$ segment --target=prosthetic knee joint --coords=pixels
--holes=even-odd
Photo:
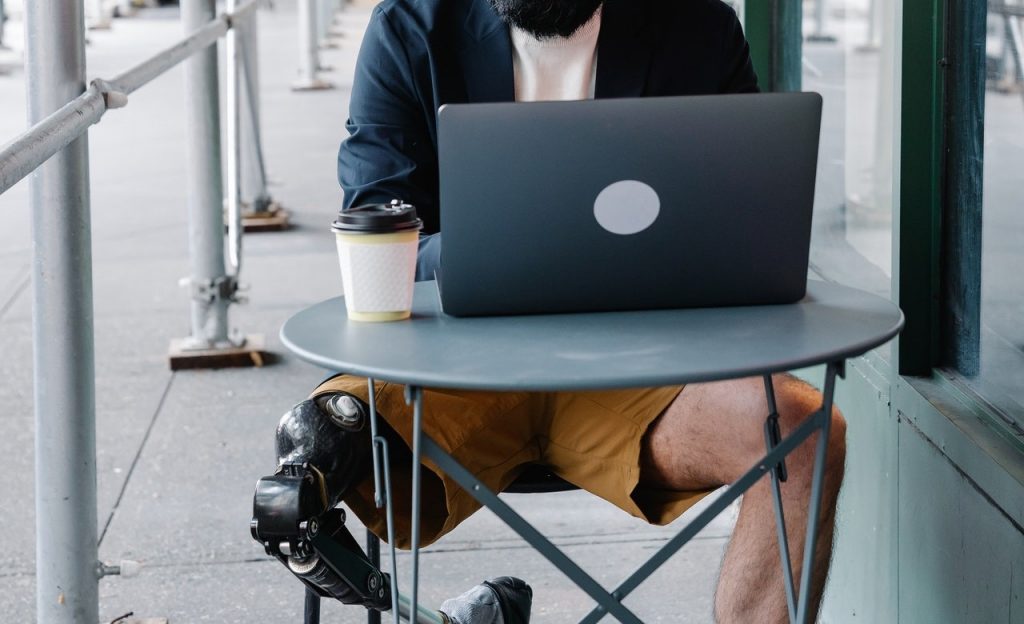
[[[278,472],[258,480],[254,497],[251,531],[253,538],[263,544],[268,555],[274,556],[308,587],[319,595],[379,610],[388,610],[391,605],[391,580],[370,561],[346,527],[344,511],[336,506],[348,489],[365,477],[370,469],[371,442],[368,427],[368,408],[360,401],[345,393],[331,393],[300,403],[282,417],[276,432]]]

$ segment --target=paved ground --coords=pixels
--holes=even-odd
[[[138,616],[167,616],[173,622],[299,622],[302,587],[250,539],[248,527],[254,481],[274,468],[272,433],[278,417],[319,379],[320,371],[287,355],[276,340],[278,327],[292,312],[340,291],[333,243],[325,228],[341,197],[334,179],[334,158],[346,115],[349,74],[365,12],[346,16],[350,38],[323,59],[337,70],[325,76],[340,86],[334,91],[296,94],[288,89],[298,63],[294,3],[280,2],[260,16],[262,104],[272,194],[293,211],[296,227],[288,232],[247,237],[243,280],[251,285],[251,304],[235,309],[233,319],[243,331],[264,333],[279,362],[261,369],[170,373],[165,359],[168,341],[187,332],[187,298],[176,282],[188,273],[181,75],[175,70],[132,96],[128,108],[112,112],[90,133],[96,330],[99,521],[103,560],[136,559],[146,564],[138,578],[107,578],[100,583],[103,622],[133,610]],[[0,603],[4,622],[34,622],[33,434],[30,295],[27,285],[30,256],[28,188],[23,182],[0,198],[0,391],[0,456],[6,458],[9,474],[0,511]],[[436,603],[492,575],[515,574],[527,579],[536,590],[534,622],[575,622],[590,606],[583,596],[488,513],[481,513],[423,555],[424,599]],[[624,578],[628,568],[664,542],[671,531],[651,528],[584,493],[509,497],[509,501],[608,586]],[[628,601],[651,622],[709,622],[713,583],[730,526],[728,519],[715,523]],[[109,77],[180,37],[176,9],[165,9],[114,22],[113,31],[90,33],[89,76]],[[17,70],[0,80],[0,144],[24,129],[23,75]],[[360,610],[327,605],[325,622],[361,622]],[[9,41],[17,48],[20,24],[11,23]],[[0,63],[17,61],[7,52]]]

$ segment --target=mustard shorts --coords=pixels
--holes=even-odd
[[[508,487],[530,463],[544,465],[561,478],[604,499],[632,515],[655,524],[668,524],[710,491],[654,491],[638,487],[641,440],[648,427],[678,395],[683,386],[601,391],[548,392],[494,392],[424,389],[423,431],[492,490],[499,492]],[[480,503],[428,459],[424,458],[422,476],[421,547],[436,541],[480,508]],[[395,513],[396,546],[410,548],[411,467],[407,453],[402,453],[406,465],[392,461],[392,501]],[[402,385],[376,382],[377,413],[411,446],[412,407],[406,404]],[[385,512],[374,505],[372,475],[346,494],[344,501],[366,526],[382,539],[386,538]],[[345,391],[368,401],[366,379],[344,375],[324,381],[311,396],[333,391]]]

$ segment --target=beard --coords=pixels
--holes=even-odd
[[[506,24],[516,27],[540,39],[559,37],[570,37],[592,18],[604,0],[487,0]]]

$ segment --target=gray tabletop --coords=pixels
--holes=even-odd
[[[892,302],[869,293],[834,284],[810,280],[805,300],[789,305],[504,317],[456,318],[442,314],[434,281],[416,284],[411,320],[388,323],[364,323],[347,320],[343,298],[330,299],[302,310],[287,321],[280,332],[283,343],[299,357],[327,369],[425,387],[507,390],[565,390],[654,386],[732,378],[798,368],[857,356],[894,338],[903,324],[903,314]]]

